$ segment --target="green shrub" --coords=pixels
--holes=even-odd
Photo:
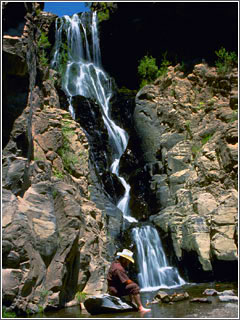
[[[195,159],[197,155],[202,148],[202,146],[197,145],[193,145],[191,148],[192,154],[194,159]]]
[[[57,168],[53,167],[53,171],[52,172],[55,177],[62,180],[64,177],[65,176],[63,172],[59,171]]]
[[[42,31],[40,35],[39,39],[37,43],[37,45],[39,49],[39,61],[41,66],[44,67],[48,66],[49,62],[48,58],[47,57],[47,52],[46,50],[51,47],[51,45],[45,32]]]
[[[214,135],[210,134],[205,136],[204,136],[202,140],[201,139],[202,146],[208,142],[212,137]]]
[[[58,70],[57,70],[61,76],[61,77],[65,74],[66,68],[68,61],[69,57],[68,52],[68,47],[66,43],[62,42],[60,50],[60,53],[58,63]]]
[[[191,121],[190,120],[186,120],[185,124],[186,132],[187,130],[186,140],[189,134],[190,139],[194,138],[193,137],[191,129]]]
[[[15,312],[10,311],[6,311],[6,307],[3,306],[2,313],[2,317],[5,318],[16,318],[16,316]]]
[[[148,83],[152,82],[153,81],[157,78],[158,72],[158,68],[156,64],[156,59],[151,56],[145,55],[140,61],[140,63],[138,67],[138,73],[140,77],[141,81],[140,87],[142,87]]]
[[[107,9],[104,11],[98,12],[98,21],[101,22],[105,20],[108,20],[110,15],[109,14],[109,9]]]
[[[75,296],[76,300],[77,298],[78,303],[81,303],[85,301],[86,299],[87,294],[84,292],[78,291]]]
[[[205,103],[201,101],[200,101],[197,107],[195,108],[198,110],[200,110],[204,108],[205,107]]]
[[[238,62],[237,54],[234,52],[227,52],[225,48],[221,47],[218,51],[215,51],[216,56],[217,54],[218,59],[215,64],[217,69],[217,72],[220,74],[225,74],[231,71],[233,67],[237,66]]]
[[[51,45],[45,32],[42,31],[41,33],[37,44],[40,49],[45,49],[50,48]]]
[[[142,87],[152,82],[157,78],[166,74],[168,67],[171,63],[166,57],[167,55],[167,51],[163,53],[161,63],[159,69],[156,63],[156,58],[155,58],[150,55],[145,55],[140,61],[138,67],[138,73],[140,80],[140,87]]]
[[[77,164],[79,160],[77,156],[71,151],[71,138],[74,134],[74,131],[70,126],[71,123],[67,120],[63,120],[62,123],[63,144],[62,146],[57,152],[61,158],[65,169],[67,171],[71,174],[72,174],[74,165],[76,165]]]
[[[167,57],[167,51],[165,51],[162,56],[162,58],[159,70],[158,71],[157,77],[158,75],[158,77],[161,76],[165,75],[167,73],[168,65],[169,67],[171,63],[168,59],[167,61],[166,55]]]

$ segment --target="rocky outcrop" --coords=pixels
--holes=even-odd
[[[194,71],[186,76],[176,67],[169,67],[166,75],[140,90],[136,98],[136,107],[134,113],[134,122],[138,143],[134,151],[141,165],[142,170],[150,176],[148,182],[152,194],[145,194],[145,199],[151,209],[148,213],[150,219],[157,227],[164,238],[168,238],[166,250],[171,257],[171,247],[177,259],[173,263],[184,266],[186,272],[185,276],[192,280],[208,279],[216,277],[220,279],[234,279],[237,274],[237,226],[238,222],[237,209],[238,198],[237,187],[238,149],[237,118],[237,69],[226,75],[219,75],[214,67],[209,67],[205,64],[195,65]],[[224,267],[220,272],[220,266]]]

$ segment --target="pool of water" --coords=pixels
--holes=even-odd
[[[220,292],[226,290],[234,289],[237,296],[238,294],[238,290],[237,283],[213,283],[195,284],[188,284],[179,288],[171,289],[163,289],[165,292],[170,294],[184,292],[188,292],[189,296],[190,296],[188,300],[181,301],[170,304],[165,303],[149,304],[148,307],[151,308],[151,312],[143,314],[143,315],[138,312],[127,312],[108,314],[91,315],[85,310],[80,310],[79,306],[71,307],[52,312],[46,312],[41,315],[34,315],[33,318],[79,318],[117,318],[121,319],[126,318],[227,318],[238,319],[238,303],[232,303],[220,302],[217,296],[209,297],[213,303],[191,303],[190,300],[197,297],[207,297],[202,294],[206,288],[213,288]],[[144,305],[156,295],[156,291],[154,292],[141,292],[142,301]]]

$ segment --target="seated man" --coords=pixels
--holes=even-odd
[[[122,252],[118,252],[117,255],[119,258],[112,262],[107,276],[108,286],[108,294],[119,297],[127,295],[130,295],[131,301],[136,303],[140,312],[148,312],[152,309],[147,309],[143,307],[142,302],[141,304],[140,293],[139,295],[140,290],[139,286],[134,282],[130,280],[126,272],[126,269],[130,262],[134,263],[134,259],[132,258],[133,254],[130,250],[126,249],[125,248]]]

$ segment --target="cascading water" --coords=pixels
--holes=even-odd
[[[68,59],[65,72],[62,79],[62,86],[68,98],[69,104],[69,111],[74,119],[75,115],[71,102],[74,95],[81,95],[87,98],[92,98],[96,100],[101,108],[103,120],[108,132],[109,138],[109,142],[112,148],[113,152],[112,164],[110,168],[111,172],[117,176],[125,189],[125,193],[116,206],[123,212],[123,217],[130,222],[138,222],[131,215],[129,207],[130,193],[130,187],[123,177],[119,176],[119,167],[120,159],[127,146],[128,140],[128,136],[126,132],[112,121],[110,117],[110,99],[112,95],[111,80],[101,67],[101,59],[99,42],[97,24],[97,15],[95,11],[91,14],[86,12],[79,15],[75,13],[72,17],[66,16],[56,19],[56,36],[55,51],[52,63],[52,67],[58,68],[61,61],[61,53],[63,37],[63,32],[67,40],[67,51]],[[142,263],[140,267],[141,272],[139,277],[141,288],[159,286],[163,283],[167,286],[177,284],[176,275],[174,271],[170,272],[163,271],[172,269],[167,266],[166,260],[161,260],[164,255],[160,241],[153,237],[152,233],[157,234],[157,232],[153,227],[152,230],[135,228],[133,234],[138,247],[138,254]],[[178,277],[177,278],[180,286],[182,284]],[[155,254],[159,250],[162,254]],[[150,242],[152,247],[147,246]],[[171,281],[168,277],[174,278]],[[164,265],[162,267],[162,261],[164,261]],[[144,234],[144,239],[141,234]],[[157,275],[158,271],[161,274]]]
[[[170,288],[178,286],[185,284],[184,280],[180,277],[176,268],[169,266],[166,256],[163,250],[162,244],[158,234],[157,230],[151,226],[147,225],[142,227],[141,228],[137,227],[132,230],[132,235],[137,247],[137,258],[140,271],[138,275],[138,280],[141,288],[144,288],[144,290],[153,290],[160,287],[164,288]]]

